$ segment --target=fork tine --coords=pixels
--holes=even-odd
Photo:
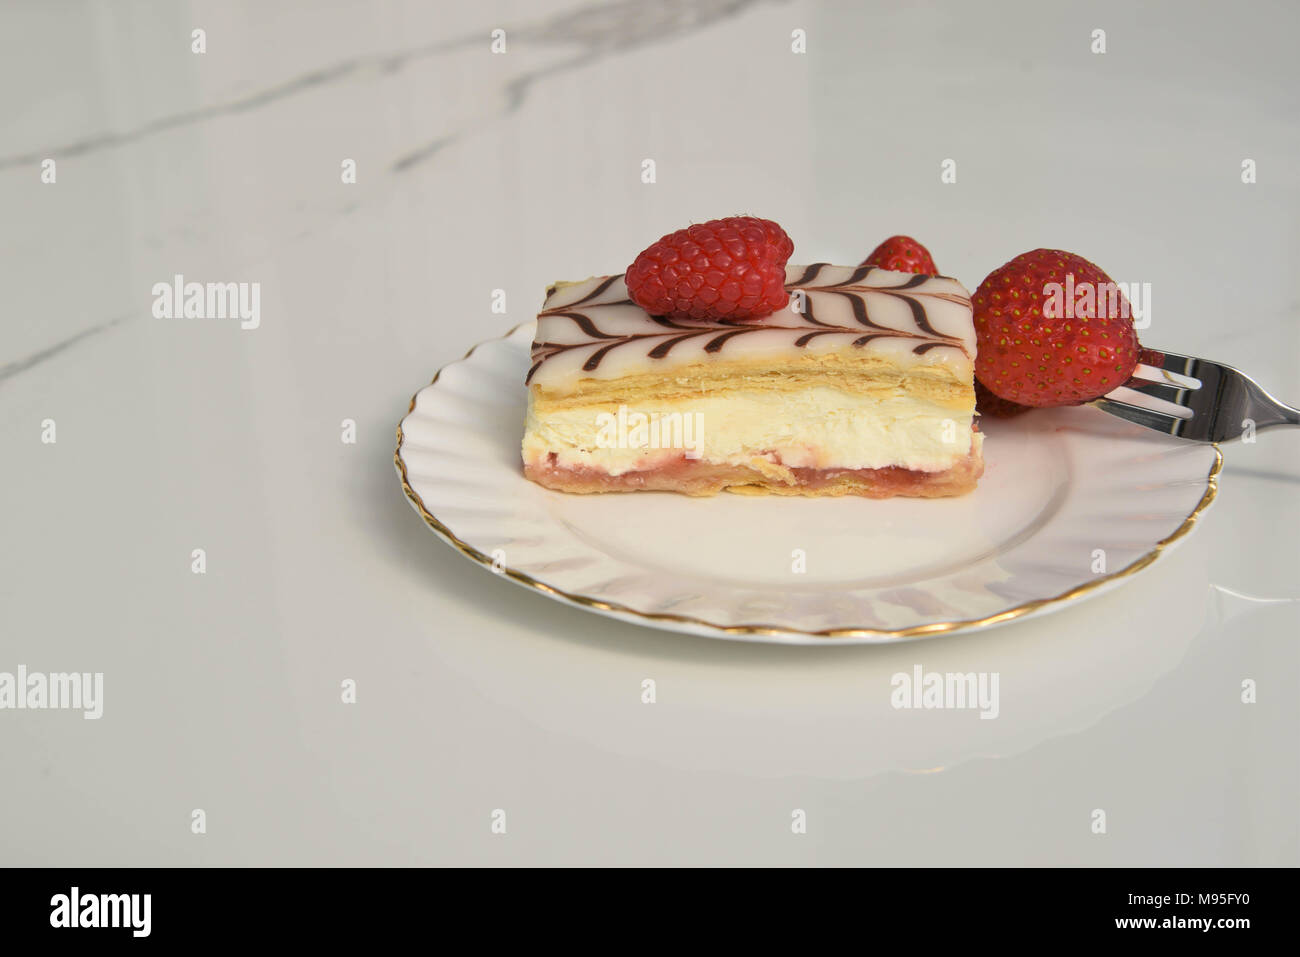
[[[1187,405],[1187,396],[1193,389],[1174,384],[1158,382],[1134,376],[1123,385],[1128,388],[1140,393],[1183,406]]]
[[[1147,350],[1152,353],[1159,353],[1163,358],[1160,367],[1169,372],[1193,378],[1197,377],[1190,371],[1198,364],[1205,361],[1191,356],[1158,350]]]
[[[1181,424],[1184,420],[1171,414],[1156,411],[1103,397],[1092,401],[1091,405],[1116,416],[1145,427],[1171,435],[1177,435]]]

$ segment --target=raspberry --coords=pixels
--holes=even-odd
[[[625,272],[630,299],[652,315],[674,318],[742,320],[760,318],[786,306],[789,298],[785,286],[785,267],[794,245],[783,229],[774,222],[747,216],[736,216],[694,225],[665,236],[642,252]]]
[[[1082,404],[1107,393],[1128,381],[1137,362],[1139,346],[1126,300],[1102,269],[1079,256],[1059,250],[1039,249],[1020,255],[986,277],[972,298],[977,347],[976,374],[982,384],[1000,398],[1023,405],[1039,407]]]
[[[860,265],[872,265],[888,270],[930,275],[938,275],[937,268],[929,251],[916,240],[904,235],[895,235],[882,242]]]

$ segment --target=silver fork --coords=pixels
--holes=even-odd
[[[1190,411],[1192,415],[1184,417],[1135,405],[1105,396],[1088,403],[1111,414],[1154,430],[1189,440],[1214,443],[1234,440],[1260,430],[1285,425],[1300,426],[1300,411],[1275,399],[1247,375],[1227,365],[1176,353],[1144,350],[1143,365],[1155,365],[1155,356],[1161,357],[1158,366],[1168,373],[1197,380],[1200,385],[1187,385],[1166,376],[1165,381],[1157,381],[1136,375],[1125,383],[1126,387],[1146,395],[1172,403]]]

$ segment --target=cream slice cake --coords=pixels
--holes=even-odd
[[[955,496],[973,490],[983,468],[973,389],[974,333],[969,292],[952,278],[820,263],[786,269],[787,308],[755,320],[696,320],[652,316],[630,300],[622,274],[551,286],[538,319],[529,372],[527,420],[522,448],[525,477],[551,489],[582,493],[659,489],[706,496],[722,491],[819,496]]]

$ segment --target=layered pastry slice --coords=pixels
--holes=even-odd
[[[622,275],[558,284],[549,289],[532,348],[526,429],[522,447],[525,476],[547,488],[581,493],[659,489],[706,496],[723,490],[794,495],[953,496],[972,490],[982,472],[981,437],[974,424],[973,364],[975,344],[969,293],[951,278],[816,263],[786,268],[789,307],[754,320],[691,320],[651,315],[630,301]]]

